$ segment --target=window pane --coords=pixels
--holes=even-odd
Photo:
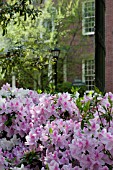
[[[93,90],[94,88],[94,86],[95,74],[94,75],[95,65],[94,60],[85,60],[84,63],[85,64],[84,69],[84,71],[85,75],[84,73],[85,78],[85,82],[88,90]]]
[[[89,2],[84,2],[83,5],[83,33],[86,34],[91,34],[89,33],[94,34],[94,30],[95,20],[95,3],[92,1],[87,1]]]

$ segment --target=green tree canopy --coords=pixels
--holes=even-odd
[[[1,36],[2,43],[0,43],[1,51],[1,60],[2,72],[7,76],[5,77],[10,77],[12,71],[15,71],[19,80],[25,81],[24,74],[28,75],[28,79],[37,81],[37,77],[34,76],[34,72],[38,74],[43,70],[44,74],[47,75],[47,67],[49,62],[50,54],[49,49],[54,48],[57,43],[62,51],[62,57],[68,56],[76,47],[72,45],[75,40],[76,36],[81,30],[81,5],[78,0],[73,0],[69,1],[65,0],[58,0],[55,3],[51,0],[49,0],[44,3],[42,1],[18,0],[10,0],[6,2],[1,2],[0,20],[1,26],[0,32],[2,33],[3,30],[3,36]],[[53,59],[50,64],[54,63]]]

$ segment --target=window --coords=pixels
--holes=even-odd
[[[54,32],[54,21],[51,19],[46,19],[43,21],[43,25],[46,31],[45,32],[43,35],[44,38],[45,36],[45,40],[48,41],[49,41],[51,37],[51,33]]]
[[[40,23],[41,28],[42,28],[40,32],[40,36],[41,40],[43,38],[46,40],[43,42],[50,42],[50,38],[52,40],[54,35],[55,29],[54,17],[52,14],[51,17],[46,19],[41,20]]]
[[[93,90],[94,89],[95,77],[95,72],[94,74],[95,70],[95,63],[93,59],[89,60],[83,60],[82,65],[82,81],[86,83],[87,89],[88,90]]]
[[[83,14],[82,27],[82,31],[83,35],[93,35],[94,33],[95,19],[95,2],[93,1],[85,1],[87,2],[83,2],[82,10]]]

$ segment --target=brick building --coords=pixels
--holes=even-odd
[[[94,28],[95,24],[95,1],[93,0],[82,0],[80,1],[79,2],[79,10],[81,10],[82,14],[81,21],[79,22],[80,26],[80,30],[78,31],[76,36],[72,44],[71,43],[71,48],[70,52],[67,57],[67,70],[64,70],[64,75],[67,71],[67,76],[66,80],[70,82],[76,81],[78,79],[85,83],[87,87],[87,90],[93,90],[94,86],[95,78],[95,59],[94,61],[95,55],[95,32]],[[78,23],[76,22],[75,24],[77,25]],[[76,30],[76,25],[75,28]],[[67,42],[69,41],[64,41]]]
[[[105,0],[105,46],[106,50],[105,65],[105,91],[108,92],[110,91],[113,92],[113,75],[112,77],[113,69],[113,18],[112,14],[113,4],[113,0]],[[86,46],[86,49],[84,49],[84,44],[82,47],[82,54],[85,56],[82,58],[81,69],[81,76],[79,76],[80,79],[82,75],[82,81],[86,82],[86,84],[89,90],[94,88],[93,87],[94,83],[94,79],[95,75],[94,76],[95,70],[94,62],[95,58],[95,36],[94,31],[91,30],[90,25],[88,29],[87,27],[85,33],[84,29],[83,20],[82,23],[82,33],[83,35],[88,37],[89,39],[89,41]],[[86,11],[92,8],[93,3],[95,3],[95,1],[90,0],[84,0],[86,1],[82,2],[82,11],[86,5]],[[87,46],[88,44],[89,42],[89,46]],[[88,26],[88,24],[85,25]],[[98,6],[98,1],[97,4]],[[80,67],[79,70],[80,72]],[[88,31],[89,28],[89,32]],[[86,54],[85,52],[86,50]],[[91,57],[88,57],[89,56]]]
[[[105,65],[105,88],[107,92],[109,91],[113,92],[113,74],[112,76],[113,72],[113,18],[112,14],[113,6],[113,0],[106,0],[106,5],[105,20],[105,31],[106,47],[106,56],[105,60],[106,58],[105,62],[106,60]]]

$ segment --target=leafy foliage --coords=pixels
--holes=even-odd
[[[40,1],[30,1],[26,0],[22,1],[12,0],[14,1],[2,2],[1,5],[1,10],[5,12],[0,12],[1,18],[1,29],[0,31],[4,30],[5,36],[0,38],[4,43],[2,43],[1,48],[3,49],[0,56],[1,62],[0,64],[2,68],[2,72],[4,76],[5,81],[11,82],[11,78],[13,71],[16,76],[16,80],[18,87],[23,87],[33,89],[37,89],[41,88],[42,90],[46,88],[46,84],[48,84],[51,82],[48,78],[48,65],[54,65],[54,60],[50,58],[52,58],[49,50],[53,48],[58,44],[58,47],[61,49],[60,60],[63,64],[65,60],[69,63],[75,63],[76,57],[75,57],[74,61],[69,61],[71,56],[80,54],[75,53],[81,49],[80,44],[76,46],[72,44],[74,43],[76,36],[80,33],[81,27],[81,5],[79,0],[75,1],[71,0],[69,2],[65,0],[61,1],[58,0],[56,5],[52,0],[48,0],[45,4]],[[58,74],[60,83],[61,81],[60,75],[62,74],[62,69],[59,69]],[[77,43],[86,42],[82,40],[82,41]]]
[[[10,20],[15,20],[15,19],[18,14],[19,17],[18,19],[19,21],[22,15],[24,18],[24,20],[25,22],[28,17],[32,18],[31,19],[31,20],[35,20],[35,19],[41,11],[36,8],[35,7],[32,2],[31,0],[21,0],[15,1],[17,0],[11,0],[5,1],[1,0],[0,7],[1,8],[0,13],[0,25],[2,26],[3,32],[3,34],[4,36],[7,31],[7,25],[12,21]],[[14,21],[15,24],[18,22]],[[42,2],[43,1],[39,2],[42,3]],[[36,3],[35,4],[36,6]]]

